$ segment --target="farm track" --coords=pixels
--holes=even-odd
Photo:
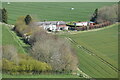
[[[118,68],[117,68],[107,61],[96,54],[85,47],[80,45],[75,41],[69,37],[67,39],[75,45],[80,49],[89,54],[96,57],[102,61],[100,62],[104,62],[102,63],[106,64],[116,72],[118,72]]]

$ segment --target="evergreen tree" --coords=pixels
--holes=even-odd
[[[4,7],[2,10],[2,22],[7,23],[7,17],[8,19],[7,15],[7,11]]]
[[[27,26],[31,21],[32,19],[30,15],[28,15],[25,17],[25,22]]]
[[[95,10],[91,19],[89,20],[91,21],[96,22],[96,21],[98,14],[98,9],[95,9]]]
[[[2,22],[2,9],[0,9],[0,22]]]
[[[119,12],[120,8],[120,0],[118,3],[118,22],[120,22],[120,10]]]

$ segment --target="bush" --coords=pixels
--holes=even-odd
[[[39,74],[43,72],[52,70],[51,66],[46,63],[38,61],[29,56],[25,55],[21,54],[23,55],[20,55],[21,59],[20,58],[19,63],[17,66],[15,63],[4,58],[3,59],[3,63],[2,61],[3,65],[2,69],[4,73],[15,74],[19,73],[20,74],[26,73],[27,74],[28,73]]]
[[[44,71],[50,71],[51,70],[51,66],[46,63],[39,61],[36,60],[31,57],[26,55],[22,55],[22,59],[20,60],[19,67],[19,71],[28,72],[37,73],[35,72],[40,73]]]
[[[15,63],[3,58],[2,63],[3,63],[2,68],[3,72],[12,74],[17,72],[18,67]]]

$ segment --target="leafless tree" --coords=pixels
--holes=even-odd
[[[7,46],[3,46],[2,49],[3,50],[2,53],[3,51],[2,58],[4,58],[11,61],[16,62],[14,63],[18,64],[18,59],[19,61],[18,56],[17,49],[12,45],[5,45]]]
[[[69,44],[69,43],[66,39],[60,38],[54,35],[46,33],[43,31],[44,32],[39,32],[35,35],[34,36],[32,40],[36,40],[34,41],[33,42],[32,51],[31,49],[32,54],[31,55],[38,60],[45,62],[51,65],[53,69],[53,70],[58,71],[68,71],[72,70],[70,71],[77,69],[77,62],[78,64],[77,58],[75,53]]]
[[[92,19],[96,20],[93,22],[101,23],[107,21],[113,22],[113,23],[117,21],[118,21],[118,16],[119,12],[118,11],[118,6],[120,5],[117,4],[115,4],[111,6],[105,6],[101,8],[98,9],[96,13],[96,10],[95,12],[92,17]],[[97,12],[97,16],[95,15],[94,14],[96,14]]]

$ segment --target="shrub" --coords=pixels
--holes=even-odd
[[[15,63],[4,58],[3,59],[3,63],[2,61],[3,64],[2,69],[4,73],[15,74],[19,73],[20,74],[27,73],[25,74],[30,73],[39,74],[45,71],[49,71],[52,70],[51,66],[46,63],[38,61],[27,55],[21,54],[23,55],[19,54],[21,58],[19,61],[19,63],[17,66]]]

